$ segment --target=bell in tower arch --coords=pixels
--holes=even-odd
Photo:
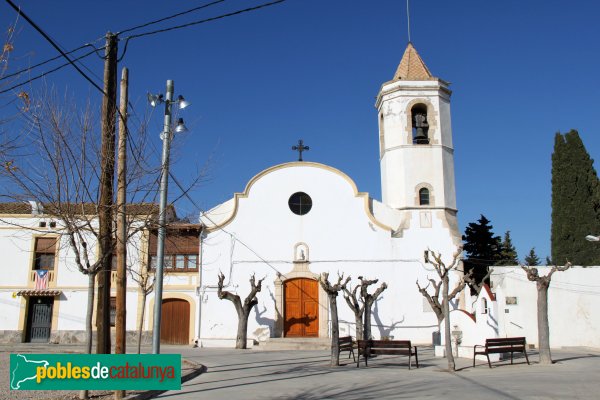
[[[425,105],[421,104],[417,104],[411,109],[412,118],[413,144],[429,144],[429,140],[428,133],[429,125],[427,119],[427,109]]]

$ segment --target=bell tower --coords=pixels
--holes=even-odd
[[[409,41],[393,79],[383,84],[378,94],[375,106],[378,111],[382,202],[392,208],[416,214],[425,215],[422,211],[429,210],[428,217],[443,216],[453,226],[456,221],[456,202],[453,151],[451,123],[449,83],[432,75],[412,44]]]

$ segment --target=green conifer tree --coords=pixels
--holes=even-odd
[[[514,266],[519,264],[517,252],[512,242],[510,235],[510,231],[506,231],[502,242],[500,245],[499,258],[499,262],[495,265],[510,265]]]
[[[481,215],[480,219],[476,222],[469,223],[462,238],[464,243],[463,247],[467,257],[464,261],[465,272],[469,272],[473,268],[473,276],[477,284],[481,284],[488,271],[488,267],[497,263],[499,259],[501,240],[499,236],[494,236],[490,222],[485,216]]]
[[[600,265],[600,246],[586,241],[585,236],[589,234],[596,234],[600,229],[600,186],[593,162],[586,150],[576,130],[572,130],[566,134],[556,133],[554,151],[552,158],[552,218],[551,241],[551,255],[554,262],[563,264],[568,261],[575,265]]]
[[[533,247],[525,258],[525,264],[528,266],[538,266],[540,262],[539,258],[535,252],[535,247]]]

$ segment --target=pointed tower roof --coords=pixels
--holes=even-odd
[[[411,42],[409,42],[404,53],[400,63],[394,76],[393,81],[400,80],[428,80],[435,79],[432,75],[414,47]]]

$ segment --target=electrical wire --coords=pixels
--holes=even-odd
[[[34,81],[44,77],[65,67],[71,65],[71,63],[67,62],[53,69],[47,71],[31,78],[27,80],[0,91],[0,94],[4,94]],[[73,60],[78,61],[89,56],[97,50],[92,51],[87,53]],[[104,49],[105,47],[101,48]],[[58,56],[61,57],[63,56]]]
[[[39,33],[69,62],[89,83],[106,96],[108,96],[101,87],[96,84],[93,80],[78,67],[60,47],[53,39],[32,20],[17,6],[10,0],[5,1],[21,16]]]
[[[17,76],[23,73],[28,72],[36,68],[44,65],[52,61],[59,59],[63,57],[61,54],[57,56],[53,57],[44,61],[34,65],[0,77],[0,81],[5,80],[12,77]],[[91,47],[94,48],[96,53],[104,48],[96,49],[93,45],[88,43],[81,46],[65,53],[68,55],[78,51],[87,47]],[[87,53],[86,57],[91,54],[93,53]],[[102,55],[101,58],[105,58]]]
[[[240,14],[253,11],[275,5],[281,3],[285,2],[287,0],[278,0],[270,2],[261,4],[257,6],[252,7],[235,11],[217,16],[184,24],[171,27],[148,32],[132,35],[123,39],[132,39],[166,32],[184,28],[229,17]]]
[[[119,31],[117,35],[125,34],[124,33],[139,29],[158,23],[184,15],[202,9],[207,8],[213,5],[227,1],[225,0],[218,0],[212,2],[201,5],[185,11],[181,12],[165,17],[136,26]]]

